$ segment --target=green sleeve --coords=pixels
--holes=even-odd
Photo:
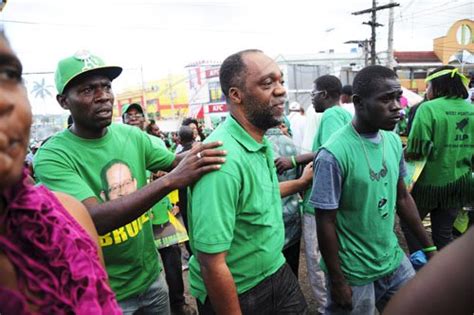
[[[411,153],[418,154],[426,158],[430,153],[431,149],[433,145],[432,138],[433,130],[434,118],[428,106],[422,106],[417,110],[408,139],[407,144],[407,153]]]
[[[166,146],[161,145],[159,141],[155,141],[151,139],[149,135],[143,133],[145,145],[146,169],[155,172],[159,170],[169,170],[172,164],[175,159],[175,155],[168,150],[167,150]]]
[[[233,239],[238,203],[238,193],[241,189],[238,179],[234,175],[221,170],[212,172],[204,176],[193,188],[191,192],[190,227],[193,248],[204,253],[219,253],[229,250]]]
[[[60,155],[49,149],[40,148],[35,157],[34,162],[34,167],[35,175],[39,184],[43,184],[51,190],[66,193],[81,201],[91,197],[96,197],[95,193],[92,190],[82,179],[66,162]]]

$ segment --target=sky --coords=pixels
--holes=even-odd
[[[125,72],[113,82],[115,93],[144,81],[163,78],[171,73],[182,73],[187,64],[201,60],[222,61],[227,56],[242,49],[257,48],[274,57],[281,55],[315,54],[320,51],[332,49],[340,53],[348,52],[354,47],[343,43],[349,40],[362,40],[370,37],[370,27],[361,23],[370,19],[369,14],[355,16],[350,13],[370,8],[373,1],[367,0],[335,1],[225,0],[217,1],[195,0],[137,0],[133,1],[117,0],[9,0],[0,16],[0,20],[13,47],[23,64],[26,84],[30,94],[30,101],[35,114],[64,113],[56,102],[53,73],[59,60],[72,55],[80,49],[86,49],[103,58],[108,63],[122,66]],[[394,47],[398,51],[432,50],[433,38],[444,36],[454,21],[464,18],[474,19],[474,0],[399,0],[400,7],[395,8]],[[378,22],[385,26],[377,28],[377,51],[387,50],[388,10],[378,11]],[[33,93],[34,86],[44,81],[50,92],[42,97]],[[378,5],[386,4],[390,0],[378,1]]]

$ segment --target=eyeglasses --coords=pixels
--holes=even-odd
[[[325,93],[326,93],[326,90],[318,91],[316,90],[317,91],[312,90],[314,91],[311,91],[311,96],[313,97],[320,94]]]
[[[125,114],[125,118],[128,119],[139,119],[144,117],[145,116],[141,113],[131,114],[126,113],[128,114]]]
[[[112,186],[107,190],[109,194],[112,193],[116,192],[125,187],[126,187],[134,182],[134,180],[135,179],[131,178],[122,183],[115,185]]]

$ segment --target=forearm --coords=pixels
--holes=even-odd
[[[434,246],[424,227],[421,220],[415,203],[413,199],[409,193],[403,198],[397,200],[397,213],[402,221],[403,220],[422,246],[424,248]]]
[[[228,315],[233,315],[242,314],[241,311],[236,288],[232,275],[225,261],[224,263],[210,265],[201,263],[201,271],[210,301],[216,314]]]
[[[295,156],[295,160],[297,165],[304,165],[313,161],[315,154],[314,152],[310,152],[312,153],[308,153],[300,155]]]
[[[338,254],[339,250],[339,245],[336,230],[335,217],[330,217],[323,212],[328,211],[336,211],[334,210],[316,210],[316,217],[318,241],[321,253],[328,270],[329,278],[329,282],[338,284],[347,282],[342,271]]]
[[[303,191],[308,188],[308,187],[311,182],[308,183],[308,182],[300,178],[298,179],[281,182],[279,185],[281,198],[283,198],[294,194],[298,192]]]
[[[173,182],[172,177],[168,174],[158,179],[138,190],[128,195],[120,197],[120,198],[102,203],[98,203],[95,198],[90,198],[83,201],[91,216],[99,235],[103,235],[115,229],[125,225],[135,220],[168,194],[175,189]]]

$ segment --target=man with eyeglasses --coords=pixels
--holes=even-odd
[[[169,296],[171,311],[173,315],[193,315],[197,313],[186,301],[184,294],[184,283],[182,273],[181,250],[177,243],[172,245],[158,249],[162,261],[168,287],[169,291]],[[169,196],[166,196],[152,207],[152,212],[155,216],[152,216],[153,229],[155,237],[159,237],[164,228],[169,222],[168,211],[167,207],[170,203]],[[145,131],[145,118],[143,109],[138,103],[126,104],[122,109],[122,120],[124,124],[140,128],[143,131]],[[153,145],[159,148],[166,148],[164,141],[158,137],[147,133]]]
[[[133,126],[139,127],[141,131],[145,129],[145,122],[146,122],[144,114],[142,107],[138,104],[137,103],[133,103],[131,104],[125,105],[122,109],[122,119],[124,123]]]
[[[38,151],[34,163],[35,173],[39,182],[52,190],[68,193],[83,203],[89,212],[99,234],[109,281],[124,314],[170,314],[170,308],[167,286],[162,275],[153,238],[152,227],[147,211],[171,191],[188,186],[206,173],[220,168],[225,152],[213,149],[222,143],[199,144],[186,155],[174,155],[164,148],[157,148],[142,130],[121,124],[112,124],[114,96],[112,90],[112,81],[122,73],[122,67],[106,65],[102,59],[85,51],[79,51],[75,55],[60,61],[55,74],[55,81],[58,94],[56,98],[61,107],[71,112],[73,123],[70,128],[55,135]],[[145,170],[155,171],[162,170],[171,172],[147,185]],[[103,178],[107,178],[107,190],[103,186]],[[132,121],[139,113],[130,113]]]

